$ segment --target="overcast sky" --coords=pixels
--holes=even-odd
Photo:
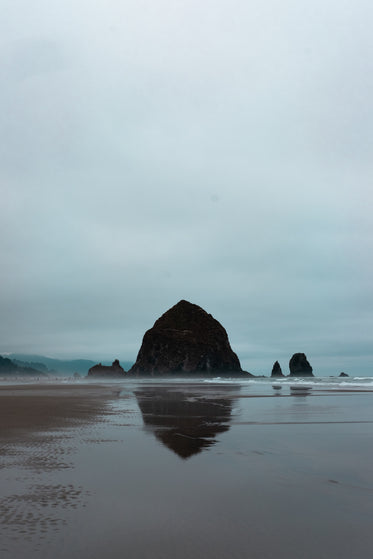
[[[293,352],[305,352],[316,374],[373,374],[372,208],[373,190],[373,6],[368,0],[102,0],[3,0],[0,27],[0,139],[1,235],[0,352],[42,353],[54,357],[135,360],[144,333],[162,313],[183,298],[201,306],[223,324],[244,368],[255,374],[269,374],[276,358],[286,372]]]

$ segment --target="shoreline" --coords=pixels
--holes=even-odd
[[[0,440],[8,440],[12,438],[20,438],[26,436],[32,436],[39,432],[64,429],[81,424],[92,423],[109,412],[108,403],[115,396],[115,392],[112,388],[102,385],[31,384],[7,385],[0,387]]]

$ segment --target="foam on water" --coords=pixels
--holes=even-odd
[[[369,390],[373,389],[373,377],[308,377],[296,377],[272,378],[268,377],[264,378],[232,379],[217,377],[213,379],[205,379],[204,382],[208,383],[231,384],[236,382],[243,385],[254,386],[273,384],[284,386],[289,386],[293,385],[302,386],[310,386],[315,388],[334,389],[341,389],[360,390],[364,389]]]

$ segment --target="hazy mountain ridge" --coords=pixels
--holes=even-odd
[[[38,368],[37,365],[42,366],[44,372],[55,375],[65,375],[69,376],[77,373],[84,376],[88,374],[88,370],[98,362],[87,359],[69,359],[65,360],[61,359],[57,359],[41,355],[25,354],[18,354],[13,353],[6,356],[15,363],[23,363],[23,366]],[[125,370],[127,370],[133,365],[133,361],[122,361]],[[102,361],[102,363],[110,365],[112,361]]]
[[[48,373],[49,371],[47,367],[44,363],[31,361],[25,361],[17,359],[12,357],[11,359],[13,363],[15,363],[18,367],[36,369],[45,373]]]
[[[8,357],[4,357],[0,356],[0,376],[6,375],[28,376],[43,376],[47,375],[47,371],[45,369],[41,370],[35,367],[31,367],[27,365],[21,361],[14,361]]]

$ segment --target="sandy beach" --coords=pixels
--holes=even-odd
[[[6,558],[116,558],[126,556],[132,559],[247,558],[362,559],[370,556],[373,539],[370,526],[373,515],[373,486],[371,472],[373,460],[373,394],[370,386],[315,384],[309,392],[294,394],[286,382],[276,391],[269,382],[148,381],[106,383],[4,384],[0,386],[1,503],[0,508],[1,539],[0,552]]]
[[[16,440],[17,437],[29,437],[41,431],[60,429],[70,427],[77,423],[91,423],[96,417],[104,412],[107,399],[113,396],[113,390],[102,385],[54,384],[30,384],[8,385],[0,387],[0,435],[2,439],[6,438]]]

